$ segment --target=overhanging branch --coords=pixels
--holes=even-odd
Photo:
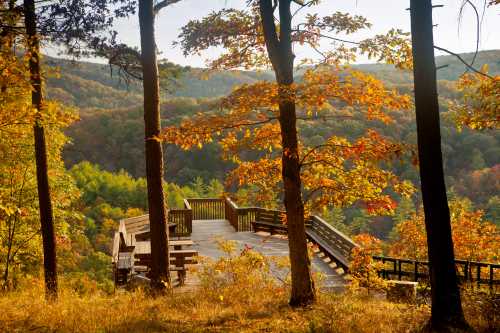
[[[166,7],[174,4],[181,1],[182,0],[164,0],[159,2],[154,5],[153,10],[155,15],[162,9]]]
[[[434,45],[434,48],[441,51],[449,54],[450,55],[454,56],[468,68],[474,72],[478,74],[482,75],[490,79],[494,80],[494,78],[486,73],[482,72],[479,70],[478,70],[472,66],[467,62],[458,54],[451,51],[447,49]]]

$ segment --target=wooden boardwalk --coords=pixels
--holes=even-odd
[[[238,207],[229,197],[223,198],[204,198],[184,199],[183,208],[169,210],[169,225],[175,225],[175,233],[174,237],[190,237],[193,241],[184,251],[215,259],[225,254],[218,249],[217,243],[218,239],[235,241],[240,251],[246,246],[254,249],[266,256],[288,256],[288,245],[286,237],[276,235],[262,234],[261,231],[286,233],[286,227],[282,223],[283,211],[266,209],[258,207]],[[325,277],[319,287],[331,289],[343,289],[347,282],[340,273],[349,271],[352,248],[359,247],[348,237],[337,230],[319,216],[313,215],[306,220],[306,237],[320,250],[312,259],[312,270],[321,273]],[[149,215],[120,220],[119,228],[115,233],[112,246],[112,261],[115,283],[124,285],[136,265],[140,267],[141,259],[144,268],[148,266],[147,256],[150,252],[150,241],[145,241],[149,228]],[[428,282],[429,263],[425,261],[417,261],[408,259],[373,256],[374,260],[381,262],[382,266],[378,271],[379,275],[386,279],[392,279]],[[491,290],[500,286],[499,274],[500,263],[475,262],[456,259],[455,262],[460,282],[469,282],[479,285],[488,285]],[[185,267],[183,263],[177,262],[178,258],[186,259],[188,254],[177,249],[170,254],[176,258],[176,268]],[[186,287],[196,286],[196,275],[192,273],[187,275]],[[277,275],[284,272],[272,271]]]
[[[218,249],[217,242],[218,239],[235,241],[239,250],[243,250],[247,246],[267,256],[288,256],[288,242],[286,238],[278,235],[270,236],[264,233],[244,232],[236,232],[227,220],[193,220],[193,231],[191,237],[194,242],[194,248],[199,252],[200,256],[216,259],[226,255]],[[312,267],[314,272],[321,272],[325,279],[322,283],[322,287],[328,289],[343,289],[346,283],[343,277],[339,274],[325,261],[316,254],[312,261]],[[190,272],[188,274],[188,284],[197,283],[189,278]]]

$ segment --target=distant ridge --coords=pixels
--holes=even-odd
[[[141,104],[142,98],[140,82],[133,82],[127,86],[124,81],[120,79],[116,72],[113,75],[108,65],[81,61],[66,60],[47,56],[45,59],[46,63],[59,69],[61,77],[49,77],[48,82],[48,96],[68,104],[83,108],[97,108],[108,109],[128,107]],[[212,98],[227,94],[235,86],[260,80],[273,80],[273,75],[268,71],[223,71],[215,72],[206,79],[201,78],[203,69],[191,68],[180,81],[179,85],[172,97]],[[410,73],[395,69],[393,65],[381,64],[362,64],[352,66],[358,69],[372,73],[390,85],[407,85],[411,83]],[[452,56],[437,56],[436,60],[437,66],[448,65],[438,71],[438,80],[455,80],[467,69],[459,60]],[[475,63],[477,69],[486,63],[491,74],[500,74],[500,50],[486,50],[478,53]],[[467,62],[473,58],[473,53],[460,54]]]

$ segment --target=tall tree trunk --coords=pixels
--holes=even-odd
[[[11,226],[10,217],[8,222],[9,228],[8,245],[5,263],[4,275],[3,278],[4,282],[3,289],[8,290],[9,288],[8,280],[9,278],[9,267],[11,254],[12,246]]]
[[[148,202],[151,239],[151,275],[152,287],[157,290],[163,289],[165,284],[170,284],[168,236],[167,219],[167,213],[165,205],[163,185],[163,157],[162,146],[159,138],[161,126],[160,121],[160,107],[159,78],[156,54],[156,48],[154,32],[154,19],[153,0],[139,0],[139,15],[143,77],[144,101],[145,140],[146,162],[146,173],[148,192]]]
[[[9,282],[8,284],[9,276],[9,272],[11,257],[12,248],[14,239],[15,231],[15,219],[13,222],[11,217],[9,217],[7,221],[8,227],[8,238],[7,251],[5,263],[4,278],[3,276],[4,284],[4,289],[7,290],[9,289]]]
[[[57,298],[56,247],[50,191],[48,176],[47,155],[44,128],[42,122],[43,102],[42,83],[40,67],[40,59],[39,55],[40,51],[39,38],[37,34],[37,30],[35,4],[35,0],[24,0],[24,7],[25,25],[28,42],[30,77],[32,88],[32,105],[36,112],[36,119],[34,127],[34,137],[36,164],[38,193],[42,236],[43,243],[44,265],[46,294],[49,299]]]
[[[291,268],[292,289],[290,301],[291,306],[302,306],[312,303],[315,298],[314,284],[312,279],[305,232],[304,209],[301,190],[300,164],[298,150],[298,139],[296,123],[296,115],[295,94],[291,89],[294,81],[293,72],[294,55],[292,49],[290,0],[283,0],[279,1],[280,32],[279,39],[275,27],[271,0],[260,0],[260,11],[266,44],[269,56],[274,69],[279,89],[280,100],[279,105],[279,121],[281,130],[282,146],[282,177],[284,185],[284,202],[286,211]]]
[[[455,268],[449,209],[447,199],[442,160],[439,109],[436,81],[436,72],[433,43],[432,6],[431,0],[411,0],[411,24],[413,51],[415,98],[421,187],[424,209],[430,271],[432,307],[429,327],[433,330],[444,330],[450,327],[464,327],[465,320],[463,313]]]

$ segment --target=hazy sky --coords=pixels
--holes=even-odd
[[[181,27],[191,19],[201,18],[211,12],[227,7],[237,7],[242,8],[245,4],[245,0],[184,0],[163,10],[157,18],[156,27],[156,35],[158,47],[162,54],[161,57],[180,64],[199,67],[204,65],[204,59],[217,55],[217,50],[211,50],[200,57],[196,56],[184,57],[179,47],[172,47],[172,43],[178,35]],[[409,6],[409,0],[323,0],[321,5],[314,7],[313,11],[323,15],[327,15],[336,11],[341,11],[365,16],[373,25],[373,29],[350,37],[354,40],[358,40],[372,36],[378,33],[383,33],[394,27],[409,31],[410,27]],[[462,0],[434,0],[435,5],[442,4],[445,8],[435,8],[434,13],[434,24],[439,24],[435,29],[435,44],[457,52],[467,52],[474,51],[476,38],[475,17],[470,7],[466,7],[462,20],[459,25],[459,10]],[[493,49],[500,49],[500,6],[487,8],[482,22],[480,46],[480,50]],[[132,45],[139,46],[139,30],[137,18],[133,17],[119,22],[116,27],[119,32],[120,39]],[[303,48],[295,49],[296,57],[312,56],[314,52]],[[482,0],[471,0],[479,5],[479,9],[482,10]],[[301,21],[298,17],[295,22]]]

